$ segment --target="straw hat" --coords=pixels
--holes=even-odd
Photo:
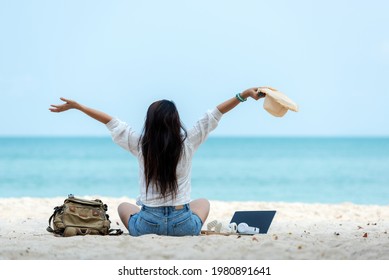
[[[258,88],[257,93],[261,92],[266,94],[265,100],[263,105],[264,109],[274,116],[278,117],[282,117],[286,114],[288,110],[292,110],[293,111],[298,112],[298,105],[284,94],[280,92],[275,89],[267,87],[260,87],[262,88]]]

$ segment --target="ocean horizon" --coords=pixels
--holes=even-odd
[[[389,137],[231,137],[211,136],[199,149],[194,156],[192,171],[192,199],[203,197],[213,200],[234,201],[272,201],[314,203],[345,203],[388,205],[389,193]],[[90,195],[137,198],[139,192],[138,181],[138,164],[136,158],[129,153],[113,143],[110,137],[39,136],[27,137],[11,137],[0,137],[0,197],[65,197],[70,193],[80,196]]]

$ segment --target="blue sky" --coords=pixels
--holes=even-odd
[[[48,111],[49,105],[59,103],[59,96],[70,98],[125,120],[137,129],[141,130],[147,108],[151,102],[163,98],[175,101],[185,125],[189,128],[203,113],[248,87],[267,85],[279,88],[300,105],[300,113],[289,112],[284,118],[275,118],[262,109],[262,102],[251,101],[239,105],[235,110],[225,115],[214,135],[295,136],[389,136],[389,31],[389,1],[204,1],[45,1],[2,1],[0,5],[0,109],[0,135],[107,135],[106,127],[75,111],[55,115]]]

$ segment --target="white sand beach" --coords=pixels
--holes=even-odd
[[[124,201],[134,202],[133,199],[124,198],[91,197],[84,198],[101,198],[108,206],[108,213],[112,222],[111,227],[124,229],[125,234],[118,236],[80,236],[67,238],[57,237],[46,231],[49,217],[52,213],[54,207],[63,203],[64,198],[0,198],[0,258],[4,260],[23,259],[48,260],[61,260],[136,259],[140,260],[155,259],[181,260],[228,259],[265,259],[269,260],[312,259],[333,259],[337,260],[346,259],[376,260],[389,258],[389,206],[370,206],[347,203],[341,204],[313,204],[270,202],[229,202],[211,201],[211,211],[207,221],[218,220],[227,224],[236,210],[278,210],[268,234],[251,236],[205,236],[171,237],[152,235],[137,237],[131,237],[122,225],[116,212],[117,205]]]

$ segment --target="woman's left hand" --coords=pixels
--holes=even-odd
[[[250,88],[242,92],[241,95],[244,98],[250,97],[256,100],[258,100],[265,97],[264,95],[260,95],[260,89],[264,87],[256,87],[254,88]]]

